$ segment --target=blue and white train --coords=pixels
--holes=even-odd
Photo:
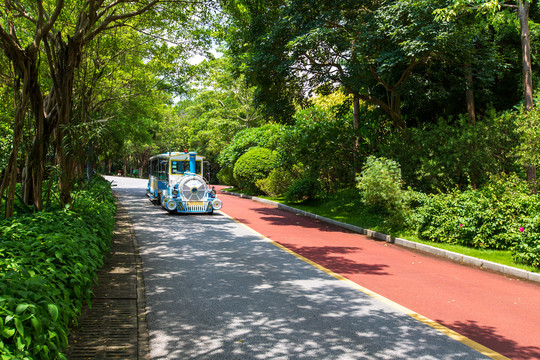
[[[195,152],[170,152],[157,155],[150,158],[149,171],[149,178],[147,190],[147,194],[152,202],[157,205],[161,205],[165,209],[171,213],[213,213],[214,210],[220,210],[222,206],[222,201],[218,199],[214,187],[210,189],[204,177],[204,157],[199,155]]]

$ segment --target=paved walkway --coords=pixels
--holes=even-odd
[[[145,317],[144,312],[144,292],[140,259],[138,253],[138,247],[128,213],[119,202],[116,217],[116,225],[110,254],[107,258],[103,267],[98,274],[98,283],[93,287],[94,294],[91,308],[85,307],[79,320],[79,324],[70,337],[69,342],[69,347],[66,353],[69,360],[88,359],[106,359],[143,360],[148,358],[148,343]]]

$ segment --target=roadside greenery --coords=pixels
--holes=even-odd
[[[67,339],[70,327],[76,323],[84,303],[91,299],[91,288],[97,277],[96,272],[102,267],[104,254],[109,250],[114,224],[115,205],[109,183],[101,177],[95,177],[92,182],[75,190],[73,196],[75,200],[72,206],[34,213],[20,214],[16,217],[9,218],[0,222],[0,356],[3,360],[14,359],[64,359],[62,352],[68,345]]]

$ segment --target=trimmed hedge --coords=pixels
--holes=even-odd
[[[244,189],[248,189],[257,192],[259,190],[256,185],[257,180],[265,179],[275,166],[274,154],[270,149],[256,147],[250,149],[237,160],[234,166],[234,172],[233,170],[234,177],[239,186]]]
[[[68,346],[68,334],[70,326],[75,323],[85,301],[89,301],[91,297],[91,288],[97,277],[96,273],[102,267],[104,254],[109,250],[114,226],[115,203],[109,183],[104,178],[96,178],[84,190],[75,191],[73,207],[50,212],[40,212],[7,219],[0,222],[0,355],[2,360],[13,359],[66,359],[62,352]]]

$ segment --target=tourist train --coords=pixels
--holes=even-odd
[[[220,210],[222,206],[222,201],[218,199],[214,187],[210,189],[204,177],[204,157],[199,155],[195,152],[186,152],[170,152],[157,155],[150,158],[149,163],[149,178],[147,190],[147,194],[152,202],[157,205],[161,205],[165,209],[171,213],[213,213],[214,210]]]

